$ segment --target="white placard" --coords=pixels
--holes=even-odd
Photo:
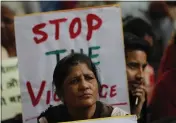
[[[122,26],[121,13],[119,6],[105,6],[103,7],[90,8],[84,9],[80,9],[64,11],[59,11],[46,13],[42,13],[23,16],[15,17],[15,28],[19,66],[22,99],[23,111],[23,119],[25,123],[32,123],[36,122],[36,118],[41,112],[47,108],[49,104],[52,104],[58,101],[58,99],[55,94],[52,93],[52,81],[53,71],[55,67],[57,61],[67,55],[73,50],[74,52],[78,52],[82,51],[86,54],[90,56],[92,60],[100,70],[100,75],[102,86],[101,101],[114,106],[118,106],[125,110],[125,111],[130,112],[126,74],[124,51]]]
[[[66,123],[137,123],[137,117],[134,115],[130,115],[128,116],[116,117],[102,118],[95,119],[85,120],[77,121],[67,122],[63,122]]]
[[[2,59],[2,64],[1,68],[2,76],[1,95],[1,104],[2,111],[1,109],[2,116],[1,114],[2,119],[0,120],[4,120],[15,117],[18,113],[22,113],[21,98],[20,90],[19,75],[17,63],[17,58],[9,58],[11,59],[3,60]]]

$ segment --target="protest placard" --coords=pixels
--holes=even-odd
[[[72,52],[82,52],[88,55],[92,60],[99,70],[100,74],[101,82],[101,88],[100,99],[101,101],[114,106],[118,106],[125,110],[125,111],[130,112],[128,91],[126,77],[125,58],[124,53],[123,36],[121,18],[121,12],[120,7],[116,5],[117,6],[108,6],[91,8],[52,12],[35,14],[15,17],[15,30],[17,46],[17,50],[19,62],[19,68],[20,76],[23,111],[23,118],[24,122],[32,123],[36,121],[36,117],[43,111],[47,108],[49,104],[56,104],[60,103],[60,100],[53,91],[52,86],[52,81],[53,71],[57,61],[61,59],[65,56]]]
[[[79,121],[65,122],[63,123],[137,123],[137,117],[134,115],[130,115],[126,116],[121,116],[115,117],[101,118],[95,119],[83,120]]]
[[[23,112],[22,111],[20,90],[19,75],[18,69],[17,66],[17,58],[9,58],[11,59],[3,60],[2,61],[1,71],[2,73],[2,77],[1,81],[2,81],[1,90],[1,94],[2,94],[1,99],[2,111],[1,109],[2,116],[1,114],[2,119],[0,120],[5,120],[13,117],[19,113]]]

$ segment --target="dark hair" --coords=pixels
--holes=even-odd
[[[165,1],[167,5],[173,7],[171,6],[175,7],[176,5],[176,1]]]
[[[59,61],[56,66],[53,74],[53,85],[54,85],[56,89],[56,93],[61,99],[62,95],[63,88],[62,88],[64,81],[68,75],[71,67],[72,67],[80,63],[85,63],[88,67],[94,74],[97,80],[98,84],[98,88],[100,91],[100,81],[98,75],[98,73],[96,67],[88,56],[82,53],[72,53],[70,54]]]
[[[140,38],[133,34],[128,32],[125,32],[124,34],[124,38],[125,52],[128,50],[140,50],[144,51],[147,55],[148,58],[150,54],[150,44],[146,41],[144,39]]]
[[[140,18],[135,18],[127,22],[124,26],[124,30],[125,32],[129,32],[132,33],[141,38],[145,38],[144,37],[146,34],[152,37],[154,41],[155,39],[155,38],[154,34],[152,30],[152,27],[146,22]]]
[[[21,114],[17,114],[13,119],[13,123],[22,123],[23,122],[22,118],[22,114],[20,113]]]
[[[174,40],[174,44],[176,44],[176,32],[175,30]]]
[[[154,20],[157,20],[162,19],[166,17],[170,17],[170,15],[169,11],[168,6],[165,1],[152,1],[149,6],[148,8],[148,12],[147,12],[150,18]]]

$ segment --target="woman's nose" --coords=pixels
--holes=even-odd
[[[82,78],[80,83],[79,84],[79,90],[85,90],[89,88],[88,83],[84,78]]]

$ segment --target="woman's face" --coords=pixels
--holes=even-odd
[[[87,107],[91,106],[96,103],[98,95],[98,85],[97,80],[93,72],[89,69],[87,65],[83,63],[81,63],[72,67],[71,68],[70,72],[67,78],[65,79],[63,87],[64,89],[63,97],[65,104],[69,107],[77,108],[82,107]]]

